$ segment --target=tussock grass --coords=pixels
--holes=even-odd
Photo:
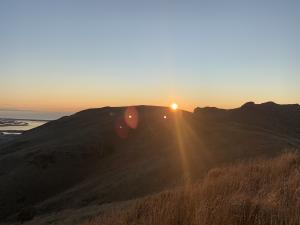
[[[201,182],[174,190],[164,192],[138,200],[133,205],[122,210],[113,210],[100,216],[96,217],[80,225],[194,225],[284,225],[295,225],[300,224],[300,156],[296,153],[286,153],[276,158],[268,160],[259,160],[241,163],[231,166],[211,170]]]

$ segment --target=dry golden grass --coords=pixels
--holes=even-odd
[[[300,224],[300,156],[295,153],[285,153],[279,157],[269,160],[258,160],[227,167],[211,170],[203,180],[197,184],[191,185],[174,190],[165,192],[138,200],[132,206],[122,210],[112,210],[104,215],[96,217],[80,225],[194,225],[292,225]]]

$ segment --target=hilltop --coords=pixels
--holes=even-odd
[[[146,106],[124,107],[107,107],[82,111],[70,116],[64,117],[28,131],[13,139],[0,144],[0,221],[12,221],[20,220],[20,212],[29,211],[31,215],[37,217],[66,210],[78,210],[89,207],[103,206],[121,201],[126,202],[176,187],[196,182],[200,179],[212,168],[246,159],[260,157],[268,158],[279,154],[286,148],[300,148],[300,112],[299,105],[280,105],[273,103],[256,104],[248,103],[239,108],[230,110],[225,110],[213,108],[198,108],[192,113],[179,110],[173,111],[165,107]]]

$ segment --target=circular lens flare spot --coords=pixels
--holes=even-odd
[[[165,114],[163,118],[166,119],[167,119],[167,116]]]
[[[118,117],[115,122],[115,131],[118,136],[123,139],[127,138],[129,133],[129,130],[125,122],[122,117]]]
[[[171,105],[171,109],[175,111],[176,109],[177,111],[178,105],[176,103],[172,103]]]
[[[124,119],[125,121],[127,126],[132,129],[136,129],[138,125],[139,119],[139,117],[137,109],[134,107],[129,107],[125,110]]]

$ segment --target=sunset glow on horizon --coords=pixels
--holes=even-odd
[[[260,102],[273,101],[281,104],[290,103],[300,103],[299,76],[300,3],[295,1],[267,1],[263,3],[257,0],[248,2],[232,1],[226,2],[188,1],[184,4],[180,1],[143,1],[131,0],[127,2],[117,0],[111,1],[77,1],[71,4],[67,1],[50,1],[42,2],[37,0],[21,1],[11,1],[5,0],[0,2],[0,46],[1,50],[0,87],[0,110],[25,110],[59,112],[74,112],[89,108],[109,106],[152,105],[168,107],[175,98],[181,109],[191,111],[197,107],[213,106],[221,108],[235,108],[249,101]]]
[[[178,105],[176,103],[172,103],[171,105],[171,109],[175,111],[176,109],[177,111]]]

